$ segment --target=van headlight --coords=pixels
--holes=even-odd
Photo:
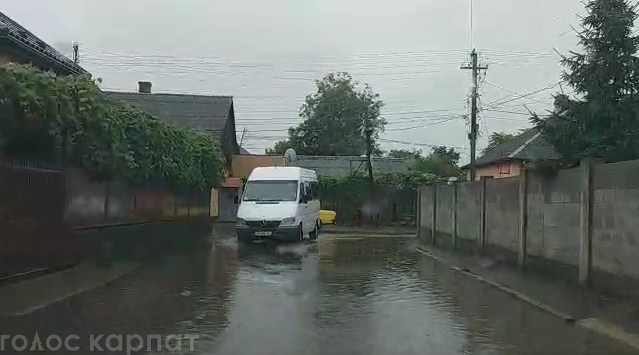
[[[246,220],[239,218],[237,218],[236,221],[236,227],[248,227]]]
[[[281,221],[280,226],[293,226],[296,224],[296,220],[295,217],[289,217],[291,218],[286,218]]]

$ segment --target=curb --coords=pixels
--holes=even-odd
[[[403,236],[409,235],[416,236],[417,232],[414,230],[407,229],[405,230],[387,230],[365,229],[360,229],[354,228],[350,229],[340,228],[331,228],[324,226],[321,230],[322,233],[325,233],[339,235],[343,234],[356,235],[369,235],[392,236],[398,235]]]
[[[448,260],[433,254],[429,250],[417,245],[416,250],[420,253],[429,257],[438,262],[447,266],[453,270],[475,279],[481,282],[492,286],[518,299],[561,319],[568,324],[577,326],[608,337],[635,349],[639,350],[639,334],[629,333],[616,325],[600,319],[594,318],[587,318],[578,320],[574,317],[545,304],[533,299],[526,295],[507,286],[492,280],[487,279],[467,269],[460,268]]]
[[[0,313],[0,317],[9,318],[15,318],[30,314],[39,310],[90,291],[96,290],[110,285],[120,279],[138,270],[142,267],[142,264],[137,263],[110,275],[109,275],[99,282],[85,285],[67,293],[32,306],[10,312]],[[62,271],[67,272],[73,269]],[[56,274],[49,274],[50,277]]]
[[[452,269],[465,275],[492,286],[508,294],[533,306],[549,313],[561,319],[565,322],[571,324],[575,324],[576,320],[575,317],[535,300],[528,296],[507,286],[492,280],[487,279],[466,269],[463,269],[453,264],[449,261],[433,254],[422,247],[416,246],[417,251],[439,262],[448,266]]]

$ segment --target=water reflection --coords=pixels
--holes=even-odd
[[[39,331],[41,335],[66,334],[130,333],[149,334],[199,334],[198,353],[219,354],[469,354],[563,353],[567,354],[632,353],[630,349],[578,327],[568,325],[503,293],[467,277],[414,252],[412,238],[340,238],[324,234],[317,243],[288,244],[284,246],[266,243],[238,245],[232,234],[218,234],[209,246],[162,256],[139,272],[101,289],[95,290],[19,319],[1,321],[2,333],[11,326],[12,331]]]

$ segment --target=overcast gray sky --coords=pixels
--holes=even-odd
[[[297,112],[306,95],[314,91],[314,81],[330,71],[348,71],[357,81],[369,83],[387,104],[382,113],[389,123],[381,146],[386,149],[419,148],[429,151],[428,145],[445,145],[468,149],[466,124],[462,116],[469,111],[470,71],[460,69],[468,60],[471,47],[470,0],[237,0],[233,1],[199,0],[55,0],[0,0],[0,10],[63,52],[69,52],[73,41],[80,42],[81,65],[103,80],[102,88],[124,91],[136,90],[138,80],[152,80],[154,92],[190,93],[234,96],[238,135],[247,127],[244,146],[257,154],[284,137],[289,126],[299,123]],[[514,131],[528,127],[523,105],[538,112],[548,108],[555,88],[524,98],[517,97],[558,83],[561,68],[553,48],[564,53],[576,47],[576,37],[569,25],[578,26],[577,15],[585,11],[579,0],[475,0],[472,42],[489,68],[480,89],[482,106],[493,111],[483,111],[480,116],[481,147],[485,145],[487,133],[495,131]],[[415,143],[392,143],[387,140]]]

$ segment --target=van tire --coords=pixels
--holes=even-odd
[[[300,243],[304,241],[304,237],[303,226],[300,222],[298,236],[298,242],[300,242]]]
[[[309,234],[310,241],[311,240],[315,240],[318,238],[319,232],[319,226],[320,222],[318,220],[315,224],[314,230]]]

